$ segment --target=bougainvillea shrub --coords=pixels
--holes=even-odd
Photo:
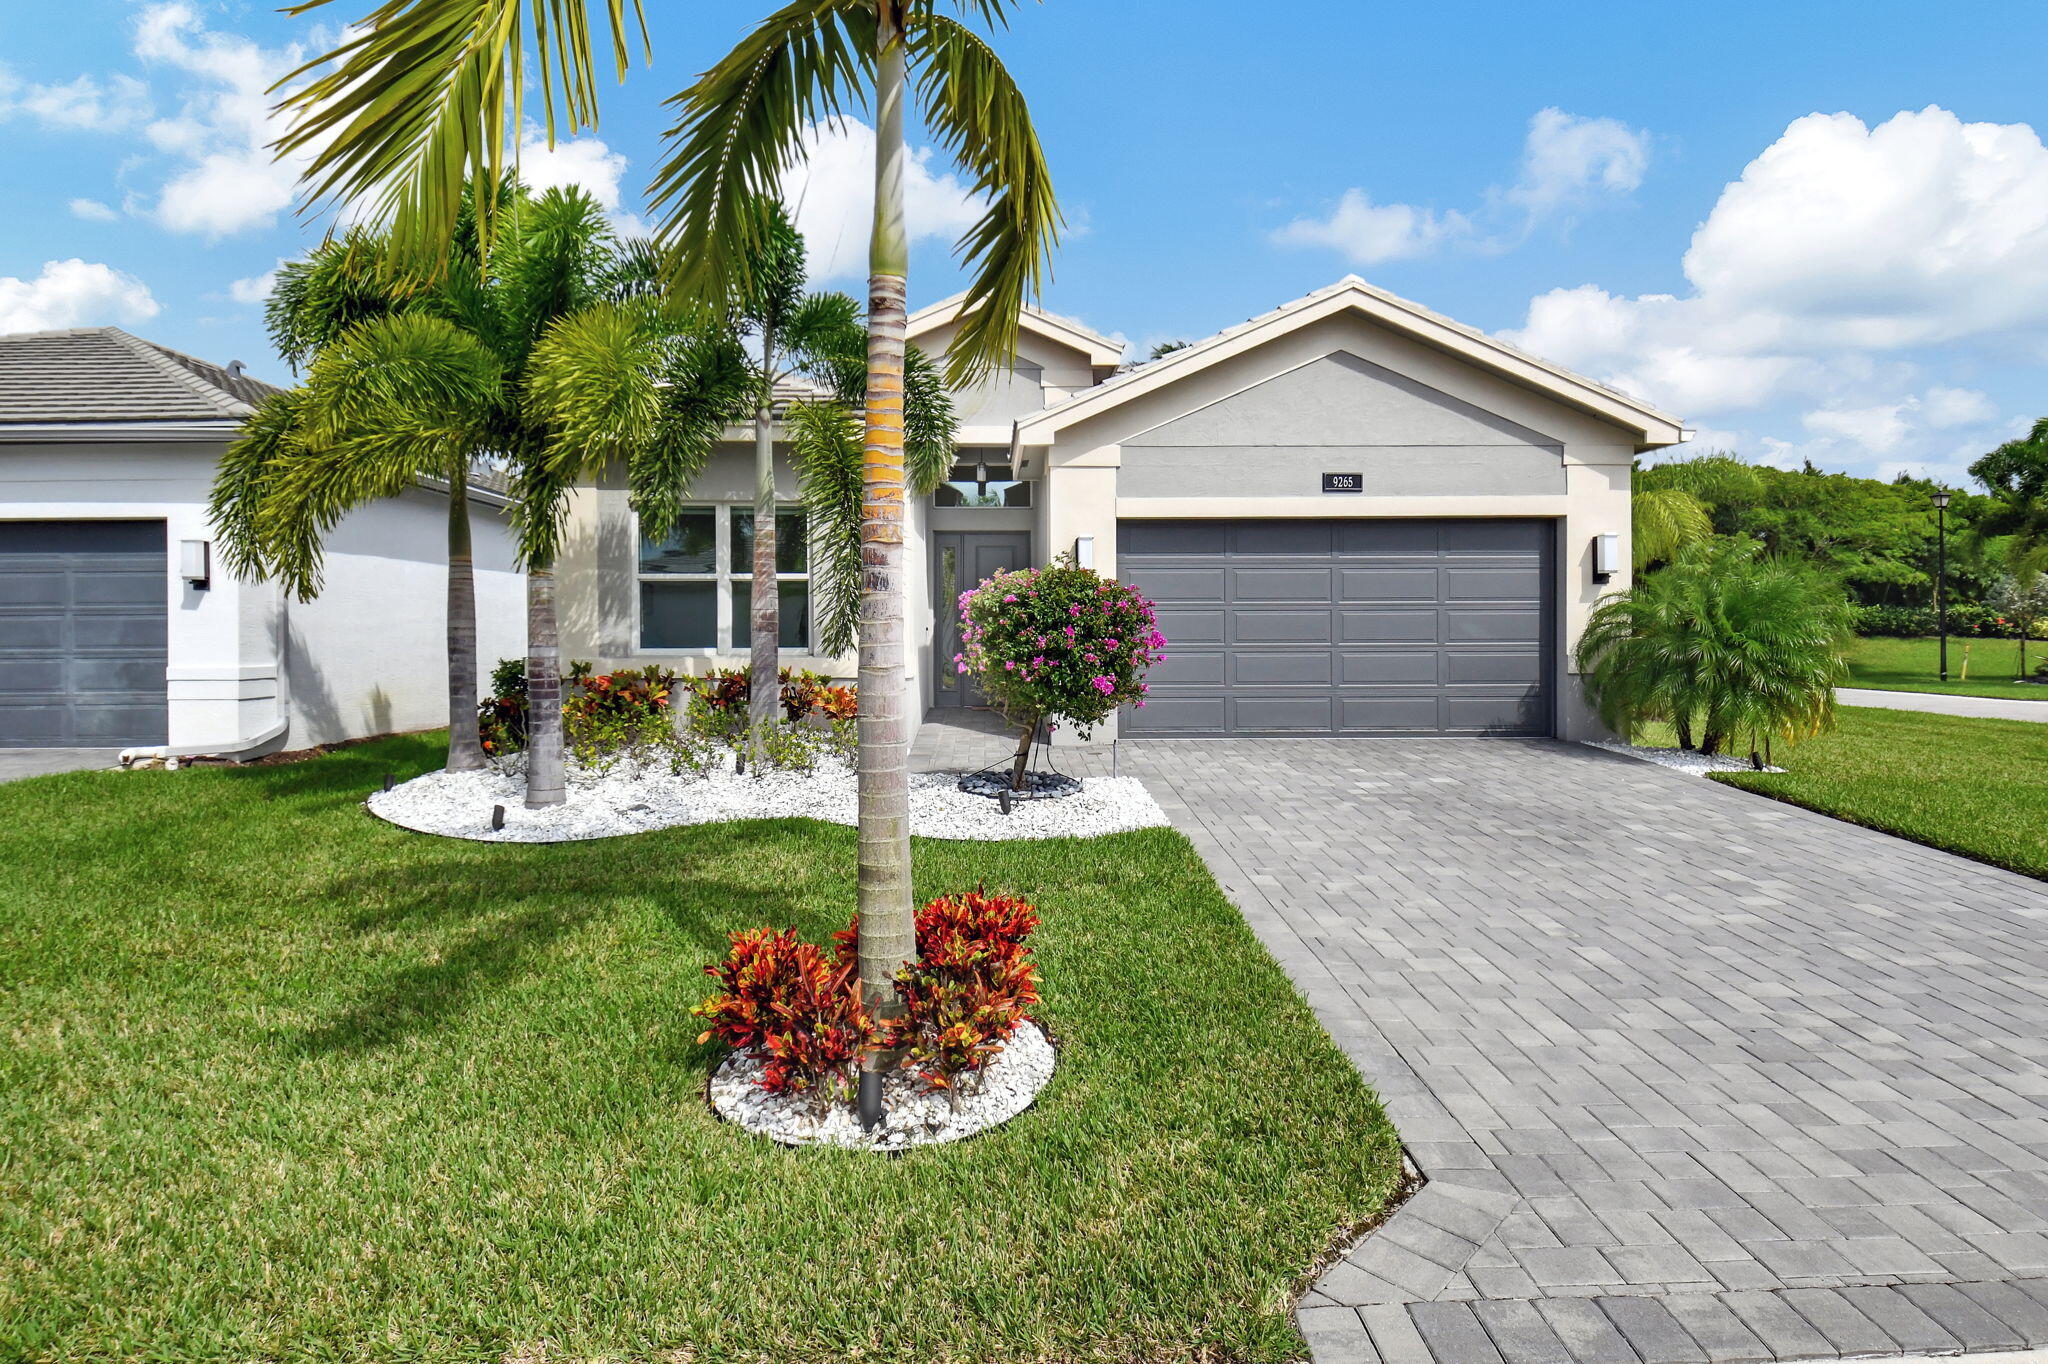
[[[862,1005],[856,967],[830,958],[815,944],[799,939],[793,930],[764,929],[733,933],[727,959],[704,968],[723,988],[692,1011],[707,1024],[699,1042],[716,1037],[733,1048],[761,1052],[767,1060],[759,1084],[768,1093],[817,1093],[822,1100],[849,1095],[859,1057],[877,1036],[873,1021]]]
[[[1073,723],[1083,738],[1122,705],[1144,705],[1146,670],[1165,657],[1166,639],[1157,627],[1153,604],[1135,589],[1078,566],[1064,556],[1045,567],[1000,573],[960,596],[962,650],[953,659],[958,672],[971,675],[991,704],[1022,730],[1012,783],[1021,788],[1029,745],[1041,721],[1058,717]]]

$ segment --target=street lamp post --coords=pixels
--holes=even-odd
[[[1938,489],[1932,493],[1932,503],[1937,512],[1937,570],[1935,586],[1935,600],[1940,641],[1939,648],[1940,681],[1949,681],[1947,646],[1947,629],[1945,595],[1945,513],[1952,497],[1947,489]]]

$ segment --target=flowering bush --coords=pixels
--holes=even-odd
[[[478,709],[479,731],[483,749],[491,758],[503,758],[524,749],[527,732],[527,684],[524,659],[501,659],[493,669],[491,677],[491,694],[480,701]]]
[[[725,961],[704,968],[723,988],[692,1011],[707,1023],[699,1042],[715,1037],[735,1048],[762,1052],[767,1059],[759,1086],[770,1093],[816,1093],[823,1099],[850,1094],[855,1064],[876,1036],[874,1023],[862,1005],[855,965],[832,962],[817,945],[798,939],[793,929],[779,931],[764,929],[731,934],[731,949]]]
[[[736,750],[751,750],[768,766],[808,771],[826,751],[850,759],[857,745],[857,692],[852,686],[834,686],[828,678],[812,671],[780,669],[782,718],[764,732],[750,736],[750,668],[721,669],[695,680],[695,695],[688,707],[690,728],[706,738]]]
[[[1063,556],[1045,567],[1000,573],[960,596],[963,650],[953,659],[959,673],[970,674],[995,707],[1023,729],[1012,781],[1020,788],[1030,743],[1043,719],[1058,716],[1074,722],[1083,738],[1122,704],[1144,705],[1146,669],[1163,659],[1166,640],[1157,628],[1153,604],[1136,590],[1079,567]]]
[[[761,1052],[768,1060],[759,1084],[770,1092],[845,1094],[864,1048],[896,1051],[927,1086],[957,1096],[963,1079],[993,1060],[1039,999],[1036,970],[1026,939],[1040,922],[1032,906],[1018,897],[979,890],[931,900],[916,915],[917,958],[899,974],[894,985],[902,1008],[895,1018],[875,1019],[862,1007],[857,979],[858,917],[835,936],[832,956],[786,929],[733,933],[728,958],[705,969],[723,988],[692,1011],[707,1024],[699,1042],[716,1037],[733,1048]]]

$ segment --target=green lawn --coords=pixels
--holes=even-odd
[[[916,846],[921,895],[988,882],[1038,902],[1045,1019],[1063,1045],[1061,1068],[1035,1109],[995,1133],[900,1158],[777,1148],[713,1120],[702,1097],[709,1062],[687,1011],[710,983],[699,969],[739,926],[794,923],[822,940],[850,911],[853,830],[798,821],[719,826],[556,847],[466,844],[401,832],[357,805],[388,771],[407,777],[441,760],[434,740],[411,736],[274,768],[65,776],[0,785],[0,1358],[76,1360],[463,1360],[1284,1361],[1303,1353],[1287,1311],[1319,1253],[1381,1207],[1398,1180],[1398,1144],[1380,1108],[1178,834],[1160,829],[1092,841]]]
[[[1939,681],[1939,641],[1935,638],[1906,639],[1870,637],[1857,639],[1846,654],[1853,686],[1877,689],[1931,692],[2038,700],[2048,707],[2048,686],[2017,682],[2019,641],[1984,639],[1966,641],[1952,637],[1949,642],[1949,683]],[[2028,643],[2028,669],[2048,659],[2048,641],[2035,640]],[[1959,680],[1968,645],[1968,680]]]
[[[1716,773],[1719,780],[2041,878],[2048,878],[2048,723],[1956,717],[1880,709],[1841,707],[1836,731],[1775,754],[1785,773]]]

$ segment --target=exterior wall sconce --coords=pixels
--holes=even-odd
[[[1619,570],[1619,537],[1617,533],[1602,533],[1594,536],[1592,546],[1592,578],[1595,583],[1602,584],[1609,582]]]
[[[1085,569],[1092,569],[1095,564],[1095,538],[1091,536],[1077,536],[1074,543],[1074,554],[1076,566]]]
[[[203,540],[182,540],[180,544],[180,576],[194,588],[203,590],[210,587],[210,542]]]

